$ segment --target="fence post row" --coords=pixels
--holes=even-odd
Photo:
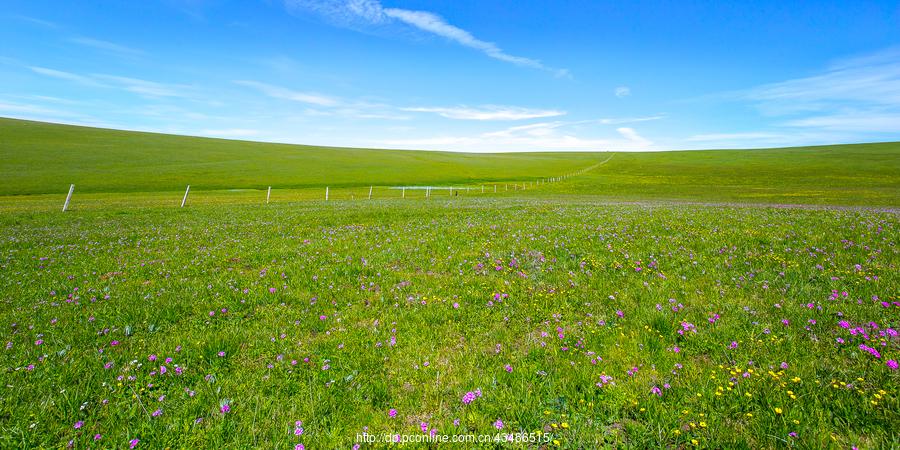
[[[62,210],[63,212],[67,211],[68,206],[70,202],[71,197],[72,197],[75,185],[71,184]]]

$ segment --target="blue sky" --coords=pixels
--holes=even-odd
[[[253,140],[341,146],[474,151],[633,151],[706,148],[738,148],[900,140],[900,1],[766,1],[752,2],[696,1],[538,1],[244,0],[86,1],[5,0],[0,16],[0,116],[126,129]]]

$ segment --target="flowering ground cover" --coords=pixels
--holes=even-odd
[[[76,211],[65,214],[18,209],[0,215],[0,365],[0,447],[142,448],[189,447],[368,448],[357,434],[429,435],[534,433],[534,442],[470,444],[466,447],[557,448],[632,447],[805,448],[890,447],[900,440],[900,376],[898,219],[894,211],[700,206],[666,204],[612,205],[584,199],[458,199],[321,202]]]

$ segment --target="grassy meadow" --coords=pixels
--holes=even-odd
[[[362,432],[396,439],[448,435],[489,436],[487,441],[445,445],[452,448],[890,448],[900,444],[900,248],[900,143],[741,151],[487,155],[316,148],[111,131],[3,119],[0,123],[0,340],[0,448],[434,448],[438,444],[361,442]],[[457,192],[408,190],[405,200],[393,185],[457,186]],[[69,183],[77,185],[70,212],[60,211]],[[177,208],[187,183],[193,185],[187,208]],[[552,184],[537,181],[582,172]],[[265,205],[265,187],[272,184],[272,203]]]
[[[141,192],[151,199],[166,191],[177,205],[188,183],[195,192],[274,189],[286,191],[280,200],[323,199],[326,185],[335,190],[336,199],[367,197],[369,185],[385,188],[380,197],[400,196],[387,186],[467,186],[480,192],[480,186],[499,184],[502,195],[504,185],[529,183],[532,187],[542,179],[585,172],[564,182],[525,192],[529,196],[583,195],[615,201],[670,200],[680,201],[877,206],[900,206],[900,142],[741,151],[692,151],[649,153],[528,153],[482,154],[335,148],[249,142],[80,127],[0,118],[0,196],[51,194],[64,196],[70,184],[76,183],[76,202],[84,193],[113,194],[130,197],[143,206]]]

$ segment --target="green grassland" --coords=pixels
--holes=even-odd
[[[78,193],[181,192],[188,183],[197,191],[267,188],[319,192],[326,186],[347,190],[335,192],[339,196],[359,198],[368,186],[429,185],[457,185],[477,188],[481,184],[534,182],[593,168],[582,175],[526,192],[530,195],[590,195],[612,200],[677,200],[681,201],[883,206],[900,206],[900,143],[886,143],[737,151],[695,151],[644,153],[540,153],[484,154],[333,148],[250,142],[97,129],[0,118],[0,195],[65,193],[69,184],[76,183]],[[292,199],[307,198],[300,194],[285,196]]]
[[[409,439],[430,435],[484,435],[497,441],[444,445],[440,448],[893,448],[900,442],[900,247],[898,143],[739,151],[481,155],[304,147],[114,131],[0,119],[0,448],[386,448],[356,439],[363,432]],[[455,186],[457,190],[406,191],[406,199],[393,185]],[[78,185],[70,210],[60,211],[69,183]],[[407,443],[389,448],[436,448],[437,444]],[[193,186],[186,208],[178,208],[187,183]],[[272,203],[265,204],[265,187],[272,184]],[[538,181],[569,174],[556,183]]]
[[[680,205],[608,205],[589,199],[491,198],[284,202],[270,205],[212,204],[121,209],[115,205],[71,212],[13,211],[0,216],[0,311],[3,381],[0,391],[0,447],[124,448],[137,438],[139,448],[260,447],[352,448],[362,430],[393,435],[484,434],[532,433],[548,445],[484,443],[464,448],[708,447],[713,448],[886,448],[900,441],[900,373],[889,365],[899,359],[900,292],[897,215],[886,211]]]

